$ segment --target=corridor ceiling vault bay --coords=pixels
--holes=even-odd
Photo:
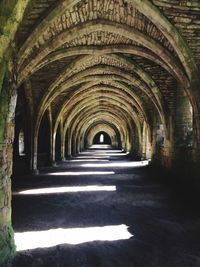
[[[200,1],[195,0],[58,0],[2,0],[0,4],[0,108],[0,166],[0,262],[6,262],[13,252],[11,218],[11,199],[10,178],[12,171],[12,147],[15,126],[14,159],[20,164],[22,158],[19,154],[19,138],[24,138],[24,161],[27,169],[38,172],[38,166],[73,156],[92,144],[97,133],[104,131],[110,138],[112,145],[123,150],[133,156],[151,159],[153,163],[169,169],[181,164],[181,160],[188,160],[195,171],[199,163],[200,127],[200,86],[199,77],[200,55]]]

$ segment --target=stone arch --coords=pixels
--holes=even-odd
[[[124,37],[132,40],[144,46],[152,51],[157,51],[157,53],[165,62],[169,62],[173,65],[174,60],[169,52],[153,39],[144,34],[139,31],[128,26],[122,25],[118,23],[109,21],[96,21],[94,24],[94,21],[84,22],[81,26],[75,26],[67,31],[60,34],[60,36],[56,36],[51,42],[51,44],[46,44],[46,47],[43,48],[43,52],[37,55],[36,59],[32,60],[28,65],[24,66],[23,71],[19,75],[19,82],[21,77],[27,76],[23,72],[27,73],[31,73],[31,70],[35,68],[42,60],[56,49],[57,49],[66,43],[71,41],[79,36],[86,35],[90,33],[95,31],[102,30],[110,32],[115,34],[119,34]],[[57,38],[58,38],[64,42],[58,42]]]
[[[110,133],[106,131],[101,131],[97,133],[96,134],[93,139],[93,143],[94,145],[98,144],[102,144],[111,145],[112,143],[110,135]]]
[[[128,114],[126,109],[123,109],[125,113],[123,116],[124,116],[124,119],[119,121],[121,121],[122,124],[122,121],[129,121],[129,125],[128,127],[127,125],[128,129],[126,132],[130,133],[132,128],[131,124],[130,119],[134,121],[136,121],[136,125],[135,123],[136,127],[137,125],[138,135],[141,141],[140,135],[141,137],[140,130],[140,126],[139,122],[137,122],[138,121],[137,116],[133,116],[133,117],[129,119],[129,116],[131,115]],[[115,109],[111,108],[111,112],[113,112],[114,111],[112,110],[117,110],[117,114],[116,112],[115,116],[119,116],[120,112],[121,113],[120,109],[120,105],[118,106],[114,106],[114,108]],[[92,110],[93,110],[93,114],[94,113],[96,105],[95,102],[95,98],[94,101],[93,107],[90,105],[88,109],[91,111]],[[110,111],[109,110],[108,108],[109,104],[106,104],[105,107],[106,112]],[[81,111],[81,109],[79,113],[83,116],[85,114]],[[75,123],[73,123],[73,128],[75,127]],[[82,118],[79,118],[80,121],[82,121]],[[78,132],[78,129],[76,129],[76,132]],[[90,102],[92,105],[91,99]],[[80,124],[78,124],[79,126],[80,128]],[[102,110],[101,113],[102,115]],[[129,147],[128,149],[130,149]],[[68,121],[69,123],[69,120]],[[129,137],[130,139],[130,136]]]
[[[16,103],[16,97],[17,75],[14,63],[14,68],[13,77],[6,77],[8,84],[4,84],[4,77],[9,65],[13,58],[9,50],[14,50],[11,44],[19,24],[22,19],[27,6],[30,1],[26,0],[20,1],[13,0],[10,9],[3,25],[1,25],[3,34],[0,38],[0,79],[1,107],[0,122],[1,126],[0,137],[2,163],[8,172],[3,171],[1,175],[6,187],[2,189],[6,196],[5,202],[8,203],[8,214],[5,215],[6,221],[3,221],[3,230],[1,231],[4,242],[10,246],[5,248],[5,255],[12,255],[14,248],[11,237],[12,230],[10,220],[10,183],[9,179],[5,180],[4,176],[8,178],[11,174],[11,168],[12,162],[8,160],[6,154],[11,155],[12,150],[11,146],[13,137],[13,113]],[[197,68],[190,50],[186,43],[176,29],[158,9],[150,1],[144,0],[128,0],[128,3],[135,5],[137,9],[151,20],[160,30],[170,43],[180,60],[180,65],[175,61],[170,59],[171,57],[163,47],[159,50],[159,44],[155,43],[155,51],[160,51],[160,56],[155,60],[173,73],[172,66],[177,66],[175,73],[178,76],[188,82],[185,88],[192,104],[194,112],[194,128],[196,132],[197,149],[200,143],[199,104],[199,81]],[[22,51],[22,62],[27,53],[26,46],[29,42],[28,49],[32,49],[30,45],[32,40],[36,40],[38,35],[43,27],[47,28],[47,22],[43,20],[40,30],[38,27],[29,38],[24,47],[21,49],[19,55]],[[69,0],[67,4],[63,1],[59,2],[62,3],[49,15],[48,19],[53,19],[59,14],[58,10],[64,10],[80,2],[80,0],[75,1]],[[116,74],[111,78],[118,78],[117,82],[121,81],[129,85],[134,81]],[[101,29],[106,26],[108,31],[112,31],[112,23],[106,23],[102,20],[98,27]],[[135,38],[140,37],[140,43],[144,44],[143,40],[144,36],[135,31]],[[46,50],[47,56],[43,52],[44,61],[37,60],[39,64],[44,64],[49,54]],[[122,26],[115,23],[115,31],[120,30],[123,35]],[[95,75],[92,77],[87,77],[86,82],[90,81],[93,78],[99,81],[99,77]],[[83,85],[83,79],[74,84],[78,86]],[[25,71],[35,71],[32,67],[37,67],[35,64]],[[45,113],[50,103],[41,111]],[[122,120],[124,113],[119,118],[118,124]],[[19,79],[19,85],[23,78],[23,74]],[[149,38],[145,44],[147,46],[151,39]],[[79,29],[81,35],[85,30]],[[1,261],[8,261],[4,257]],[[138,87],[143,85],[138,82]],[[85,130],[80,129],[81,134]],[[111,113],[113,108],[108,111]],[[162,116],[165,112],[161,111]],[[54,53],[58,52],[53,49]],[[137,103],[142,106],[141,102]],[[93,30],[91,26],[89,30]],[[101,112],[105,111],[105,107]],[[121,51],[119,53],[126,53]],[[93,101],[93,108],[95,103]],[[151,97],[148,98],[152,101]],[[7,100],[2,102],[3,99]],[[151,55],[153,56],[153,50]],[[42,121],[42,115],[40,113]],[[0,10],[5,10],[1,8]],[[3,98],[4,96],[8,98]]]
[[[86,70],[78,72],[74,78],[74,74],[72,77],[73,72],[71,70],[76,63],[73,62],[69,72],[64,71],[54,83],[47,91],[47,93],[42,100],[41,103],[40,113],[44,111],[45,107],[49,106],[47,101],[52,101],[55,96],[62,92],[64,90],[77,84],[77,83],[81,83],[81,77],[84,81],[84,82],[88,81],[88,79],[87,75],[92,75],[94,71],[94,67],[92,73],[92,69],[88,68]],[[140,67],[135,64],[134,69],[138,75],[142,78],[145,83],[151,87],[151,90],[154,95],[155,99],[157,99],[154,103],[156,106],[162,110],[161,106],[163,101],[162,102],[161,97],[158,89],[151,77],[143,72]],[[134,80],[130,75],[121,72],[121,70],[119,71],[113,67],[110,66],[106,68],[109,70],[113,70],[113,73],[117,74],[120,76],[120,80],[124,80],[122,78],[129,80],[131,85],[132,84],[136,83],[137,79]],[[59,86],[60,86],[55,95],[49,98],[50,94]],[[82,59],[82,62],[86,62],[88,57],[87,56]],[[143,89],[146,94],[148,94],[148,92],[147,85],[146,89]],[[80,60],[81,59],[77,60],[77,64],[80,65]],[[142,86],[141,81],[138,87],[142,88]],[[64,82],[65,78],[67,83],[70,85],[66,85]],[[89,56],[89,60],[93,59],[91,58],[93,57]],[[133,67],[129,62],[125,62],[127,63],[131,66]],[[149,95],[150,99],[151,98],[153,97]],[[145,87],[144,83],[143,87]],[[99,68],[101,67],[96,67]],[[71,78],[69,77],[72,76]]]
[[[121,116],[117,116],[116,118],[116,114],[113,113],[111,109],[108,114],[106,112],[102,110],[103,111],[93,110],[95,111],[94,114],[88,114],[84,121],[79,125],[79,129],[80,133],[78,134],[80,137],[80,145],[81,143],[83,148],[84,146],[84,139],[91,127],[92,127],[97,124],[99,124],[106,123],[106,124],[111,126],[116,131],[114,132],[119,133],[119,137],[120,145],[124,147],[125,149],[125,145],[127,133],[128,130],[127,127],[123,122],[123,118],[124,118],[122,114],[117,114]],[[99,113],[100,111],[103,116],[103,120],[102,118]],[[83,113],[86,114],[86,112]]]
[[[188,74],[191,79],[191,69],[197,76],[196,69],[197,71],[196,65],[194,61],[190,51],[188,47],[176,29],[162,14],[154,5],[149,2],[150,1],[145,0],[145,2],[141,2],[141,0],[131,0],[129,3],[133,4],[134,2],[136,4],[136,8],[142,13],[150,18],[153,23],[154,23],[167,38],[172,45],[180,59]],[[45,28],[44,23],[38,27],[29,39],[24,45],[20,52],[21,61],[25,57],[28,52],[29,45],[30,45],[34,38],[38,39],[43,27]],[[121,25],[120,24],[112,28],[107,27],[106,23],[99,22],[98,25],[95,25],[95,30],[101,29],[107,30],[113,32],[117,29],[117,33],[121,33],[125,37],[125,28],[121,29]],[[151,41],[147,44],[142,38],[139,31],[137,32],[138,42],[142,42],[142,45],[146,44],[147,47],[152,48]],[[82,34],[87,34],[91,26],[90,21],[87,26],[87,27],[83,28],[83,25],[80,29],[82,32]],[[73,31],[69,30],[68,32],[68,36],[71,36],[71,39],[75,39],[74,34],[73,36]],[[54,10],[50,17],[50,20],[54,14],[55,16],[58,11]],[[75,32],[76,32],[78,36],[80,35],[78,27]],[[68,39],[64,38],[64,36],[61,36],[60,39],[67,41]],[[130,33],[126,35],[129,38],[133,37]],[[53,43],[52,46],[55,50],[56,46],[56,43]],[[47,54],[48,49],[45,47],[45,51]],[[109,27],[113,23],[108,22]],[[40,58],[37,63],[42,60]],[[157,43],[157,50],[159,46]],[[84,30],[87,28],[87,31]],[[154,49],[151,50],[154,51]]]
[[[176,79],[179,80],[186,89],[190,87],[189,81],[185,75],[176,62],[177,61],[171,62],[164,62],[163,59],[156,54],[151,51],[148,51],[146,48],[142,47],[128,45],[124,46],[119,44],[118,46],[109,46],[105,47],[93,46],[85,46],[87,47],[82,46],[59,49],[60,50],[52,53],[48,56],[35,67],[33,71],[35,72],[47,65],[53,62],[63,58],[68,57],[82,55],[101,55],[117,53],[120,54],[130,54],[140,56],[149,60],[159,65],[168,72]],[[29,75],[33,74],[32,71]]]
[[[58,92],[57,91],[57,93],[58,93]]]
[[[87,146],[91,146],[93,144],[94,138],[95,137],[97,133],[102,132],[107,132],[109,135],[111,139],[111,143],[113,147],[118,147],[118,142],[119,144],[118,137],[117,139],[118,133],[115,131],[117,130],[111,127],[111,126],[104,123],[105,124],[101,123],[95,125],[91,127],[90,128],[85,135],[86,142]]]

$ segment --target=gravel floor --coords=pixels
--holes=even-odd
[[[22,176],[13,178],[13,225],[16,236],[20,233],[35,232],[37,242],[43,241],[43,233],[48,230],[71,229],[75,230],[79,228],[83,229],[97,227],[95,233],[104,226],[117,226],[104,237],[102,233],[99,239],[91,241],[89,234],[86,234],[87,241],[79,244],[71,244],[66,235],[66,242],[61,241],[58,245],[47,247],[39,247],[32,249],[28,249],[33,240],[33,235],[24,245],[24,250],[18,251],[14,260],[13,267],[126,267],[200,267],[200,213],[198,209],[192,210],[192,204],[187,203],[162,185],[153,177],[148,174],[148,168],[140,162],[132,163],[126,155],[116,151],[92,148],[73,160],[61,163],[56,167],[41,169],[39,176]],[[115,241],[106,241],[110,234],[115,238],[120,232],[121,227],[126,225],[129,238],[126,239],[122,237]],[[58,190],[74,190],[78,187],[81,192],[52,192]],[[49,193],[34,191],[27,191],[34,189],[52,189]],[[107,191],[91,191],[95,188],[87,186],[97,186],[98,190],[105,186]],[[80,232],[77,237],[81,239]],[[72,238],[76,235],[73,231]],[[83,191],[86,187],[88,191]]]

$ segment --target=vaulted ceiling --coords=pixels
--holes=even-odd
[[[196,94],[200,62],[200,2],[196,0],[188,1],[182,0],[60,0],[34,0],[29,6],[16,35],[15,41],[17,54],[16,58],[17,66],[18,87],[26,89],[26,96],[31,102],[37,129],[46,110],[51,109],[55,130],[62,119],[66,127],[74,127],[78,131],[77,124],[84,132],[92,125],[106,124],[110,127],[123,128],[126,133],[134,124],[138,131],[144,120],[151,129],[153,119],[156,113],[167,132],[169,116],[173,114],[175,104],[174,100],[178,83],[186,91],[195,111],[196,103]]]

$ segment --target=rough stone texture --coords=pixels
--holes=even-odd
[[[127,76],[119,79],[133,90],[139,98],[148,115],[149,123],[153,121],[153,115],[155,110],[155,106],[160,106],[157,111],[167,117],[173,114],[175,103],[176,88],[177,84],[176,79],[169,69],[166,70],[166,61],[165,56],[170,58],[177,67],[179,74],[183,76],[185,75],[183,67],[177,54],[167,38],[159,29],[158,25],[154,25],[149,17],[139,12],[138,6],[122,1],[101,1],[89,0],[73,5],[65,6],[63,0],[63,9],[58,5],[53,6],[51,1],[35,1],[32,11],[25,17],[16,37],[16,41],[19,47],[19,78],[24,79],[29,72],[34,74],[29,78],[32,86],[36,113],[39,112],[36,116],[36,129],[38,129],[42,116],[46,108],[51,104],[52,117],[55,124],[54,133],[61,118],[67,123],[70,116],[69,111],[63,109],[66,101],[72,102],[73,92],[78,91],[80,87],[92,80],[97,81],[95,91],[104,76],[104,86],[108,88],[110,80],[117,81],[118,72],[132,76],[134,75],[134,80],[128,81]],[[107,21],[112,24],[113,22],[135,30],[138,34],[141,33],[156,42],[165,51],[166,55],[161,56],[161,60],[159,66],[157,63],[137,55],[127,54],[131,62],[137,62],[141,75],[136,74],[136,68],[132,71],[119,61],[107,60],[106,54],[98,56],[94,53],[100,48],[109,47],[121,47],[125,53],[129,46],[138,49],[144,49],[141,43],[131,39],[128,34],[126,38],[120,31],[112,33],[112,29],[104,25]],[[98,29],[88,33],[83,28],[86,23],[90,26],[102,23],[102,29]],[[166,8],[169,3],[156,1],[156,5],[167,15]],[[167,145],[168,147],[163,148],[163,157],[171,157],[171,145]],[[92,53],[91,60],[87,62],[83,57],[90,46]],[[66,79],[62,78],[61,71],[64,65],[69,73]],[[168,124],[168,118],[162,118],[162,123],[165,129],[169,129]],[[143,123],[144,115],[140,113],[136,106],[136,112],[140,118],[141,124]],[[154,97],[150,92],[147,96],[148,88],[155,85],[158,87],[153,89]],[[69,38],[66,36],[70,41],[65,41],[64,34],[69,30]],[[190,21],[182,19],[177,21],[184,25]],[[62,84],[63,89],[59,94],[55,93]],[[44,23],[43,19],[46,15],[47,22],[49,19],[49,25]],[[194,5],[191,5],[188,12],[193,12]],[[51,63],[51,57],[53,53],[56,59]],[[33,28],[33,34],[30,34],[30,24]],[[144,90],[138,90],[142,84],[145,88]],[[166,133],[167,140],[172,133]],[[41,101],[40,108],[38,111],[38,101]],[[153,54],[152,58],[156,57],[156,49]],[[68,125],[71,129],[74,120]],[[52,52],[48,57],[48,48]],[[34,68],[41,68],[34,73]],[[155,98],[159,99],[160,103],[156,103]],[[44,64],[43,67],[39,67],[35,65]],[[107,67],[115,66],[116,70]],[[178,1],[173,10],[177,9]],[[148,76],[153,80],[144,79]],[[109,105],[113,105],[109,102],[103,102]],[[24,44],[20,43],[21,40],[25,40]],[[78,30],[77,36],[73,33]],[[67,51],[69,55],[63,56]],[[83,112],[79,107],[77,111]],[[41,17],[41,23],[37,20]],[[78,86],[76,80],[80,80]],[[77,112],[76,118],[80,117]],[[134,118],[134,124],[139,124],[137,123]],[[49,16],[52,10],[52,17]],[[77,103],[80,101],[77,96]],[[74,101],[73,109],[76,105]],[[86,104],[83,101],[82,106]],[[31,36],[35,36],[34,40]],[[101,93],[105,95],[105,91]]]
[[[199,17],[200,11],[200,5],[199,1],[177,1],[153,0],[152,2],[159,7],[170,20],[179,30],[184,38],[186,39],[189,46],[191,48],[195,58],[198,63],[199,66],[200,62],[200,37],[199,39],[200,29]]]
[[[15,251],[13,236],[13,232],[11,224],[11,181],[10,177],[12,173],[12,167],[13,149],[12,145],[14,136],[14,126],[13,122],[14,114],[14,110],[16,103],[16,92],[13,93],[8,83],[4,82],[3,87],[1,94],[1,107],[0,126],[3,131],[1,132],[0,143],[0,205],[0,266],[6,266],[10,264],[10,260],[12,257]]]
[[[10,145],[6,145],[6,147],[3,147],[3,152],[2,150],[0,154],[1,156],[1,161],[0,163],[2,167],[1,166],[0,179],[0,265],[3,266],[9,264],[9,261],[13,255],[15,250],[15,247],[13,241],[13,232],[11,224],[11,183],[10,176],[12,172],[12,146]],[[9,157],[9,161],[8,159],[7,157]]]
[[[15,97],[10,90],[9,86],[5,88],[3,82],[15,85],[24,95],[24,99],[20,98],[16,109],[16,118],[23,118],[26,129],[30,128],[30,136],[25,136],[27,153],[24,158],[28,166],[37,174],[38,160],[42,142],[40,132],[45,127],[50,130],[46,142],[51,145],[43,152],[53,163],[56,157],[60,159],[74,155],[85,148],[87,134],[91,128],[96,130],[103,126],[105,131],[116,134],[118,146],[131,155],[152,158],[152,162],[168,169],[176,165],[176,160],[179,159],[179,166],[184,163],[197,173],[200,156],[200,95],[199,91],[200,39],[200,3],[196,0],[184,1],[170,0],[75,0],[31,0],[7,1],[3,0],[0,5],[0,91],[1,95],[0,120],[0,138],[1,162],[0,184],[2,184],[0,206],[0,220],[3,231],[2,238],[10,242],[9,246],[12,251],[12,239],[9,235],[10,230],[10,177],[12,170],[13,114],[15,107]],[[190,130],[192,130],[193,142],[186,145]],[[8,67],[12,75],[5,77]],[[23,127],[16,119],[16,128]],[[4,104],[4,97],[9,96]],[[183,91],[180,95],[180,86]],[[193,121],[190,117],[193,112]],[[19,149],[16,143],[15,150]]]

